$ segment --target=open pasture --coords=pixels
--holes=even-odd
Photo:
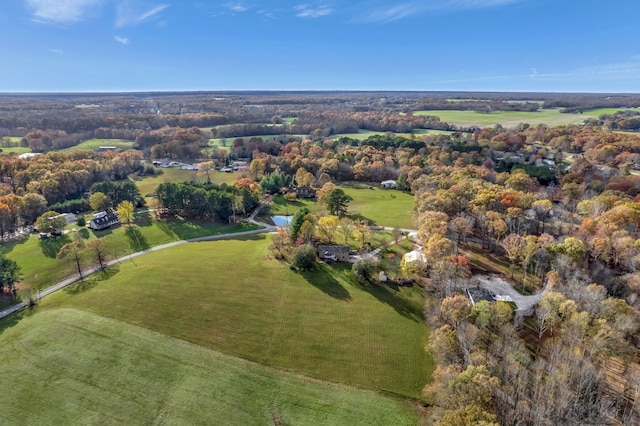
[[[146,176],[140,179],[134,181],[143,196],[148,196],[152,195],[157,187],[162,183],[178,183],[188,181],[206,182],[206,173],[199,174],[196,170],[182,170],[177,167],[170,167],[168,168],[162,168],[162,174],[151,176]],[[211,182],[218,184],[226,183],[231,184],[235,182],[240,176],[237,172],[227,173],[218,171],[210,172]]]
[[[69,151],[81,149],[88,149],[95,150],[102,146],[112,146],[122,150],[127,150],[133,148],[134,142],[120,139],[92,139],[83,142],[75,146],[69,147],[60,151]]]
[[[560,109],[543,109],[535,112],[505,111],[495,111],[488,113],[483,113],[472,111],[450,110],[438,110],[414,111],[413,115],[423,115],[436,116],[440,117],[441,121],[452,125],[468,127],[472,126],[485,127],[492,127],[499,123],[504,127],[515,127],[522,123],[527,123],[531,125],[544,124],[551,126],[556,125],[576,124],[593,116],[586,114],[560,113]]]
[[[411,194],[396,190],[385,190],[380,188],[378,183],[367,184],[358,182],[341,184],[340,188],[353,199],[348,205],[348,214],[354,218],[367,220],[370,224],[390,227],[413,228],[413,213],[414,199]],[[292,215],[305,206],[313,213],[318,214],[327,213],[324,205],[318,204],[315,200],[303,199],[298,199],[288,203],[283,196],[277,196],[272,200],[269,215]]]
[[[120,257],[155,246],[175,241],[203,236],[244,231],[259,228],[252,224],[238,224],[230,225],[217,223],[172,219],[152,220],[150,213],[136,215],[136,227],[129,229],[125,225],[100,231],[94,231],[87,228],[75,229],[85,242],[98,238],[105,238],[109,245],[108,258]],[[70,224],[67,228],[68,233],[61,236],[42,240],[35,234],[27,235],[20,239],[2,244],[0,248],[0,253],[17,262],[20,267],[21,279],[19,286],[21,292],[46,288],[77,273],[76,265],[72,259],[57,259],[56,255],[62,246],[73,241],[74,233],[70,230],[78,227]],[[81,264],[85,267],[89,267],[89,259],[85,256]]]
[[[3,154],[17,154],[17,155],[25,153],[31,152],[31,149],[27,147],[0,147],[0,155]]]
[[[75,309],[38,311],[15,324],[16,318],[6,319],[0,324],[0,356],[3,360],[0,369],[5,389],[12,391],[0,393],[0,401],[4,407],[0,415],[0,424],[198,424],[257,425],[288,424],[321,425],[329,424],[362,425],[416,425],[417,419],[408,404],[372,392],[319,381],[265,367],[119,321]]]
[[[593,109],[584,111],[584,114],[598,118],[603,114],[612,115],[620,111],[635,111],[640,112],[640,109],[622,108],[600,108],[596,109]]]
[[[86,310],[259,363],[302,373],[318,378],[418,398],[433,369],[432,362],[424,349],[427,339],[423,316],[423,296],[420,288],[396,288],[358,285],[353,279],[350,265],[321,265],[318,270],[306,273],[293,272],[288,265],[269,258],[270,238],[264,235],[231,240],[194,243],[151,253],[119,265],[116,273],[87,290],[59,292],[43,300],[41,308],[65,307]]]

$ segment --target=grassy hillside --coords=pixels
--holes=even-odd
[[[542,123],[549,125],[576,124],[593,116],[586,114],[570,114],[560,113],[560,109],[546,109],[535,112],[505,111],[494,111],[490,113],[480,113],[472,111],[448,110],[439,110],[415,111],[413,115],[428,115],[440,117],[441,121],[459,126],[469,126],[492,127],[499,123],[504,127],[514,127],[521,123],[527,123],[531,125]]]
[[[419,289],[393,289],[386,287],[362,287],[353,281],[350,266],[325,266],[316,272],[300,274],[289,269],[287,265],[268,258],[269,237],[257,236],[240,240],[194,243],[153,253],[119,265],[118,272],[105,281],[56,294],[44,300],[42,307],[70,307],[88,310],[181,339],[267,365],[298,371],[319,378],[416,397],[420,395],[433,367],[424,349],[428,337],[422,315],[423,297]]]
[[[4,330],[0,336],[0,371],[5,392],[0,393],[0,423],[29,425],[56,424],[190,424],[271,425],[276,418],[284,424],[411,425],[417,422],[408,406],[375,393],[317,381],[267,368],[121,322],[78,310],[63,309],[39,312]]]
[[[218,223],[184,220],[166,220],[152,221],[150,214],[137,216],[136,224],[140,225],[128,231],[126,225],[101,231],[93,231],[85,228],[78,231],[85,241],[97,238],[106,238],[110,246],[109,253],[110,257],[122,256],[151,247],[183,239],[188,239],[206,235],[214,235],[231,232],[237,232],[258,228],[250,224],[227,225]],[[73,232],[61,236],[42,240],[36,235],[32,234],[18,240],[5,243],[0,246],[0,253],[6,254],[8,258],[16,261],[21,269],[21,290],[46,288],[76,273],[75,265],[71,259],[65,260],[56,259],[56,254],[63,245],[73,241]],[[74,228],[73,224],[66,228]]]

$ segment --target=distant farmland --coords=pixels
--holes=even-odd
[[[120,139],[92,139],[83,142],[75,146],[63,149],[62,151],[69,151],[81,149],[89,149],[94,150],[100,147],[105,146],[112,146],[122,150],[127,150],[133,148],[134,142]]]
[[[515,127],[521,123],[527,123],[531,125],[542,124],[546,124],[550,126],[558,125],[575,124],[590,118],[597,118],[599,115],[566,113],[560,113],[560,109],[545,109],[535,112],[507,111],[495,111],[488,113],[481,113],[473,111],[445,110],[437,110],[415,111],[413,115],[423,115],[436,116],[440,117],[441,121],[453,125],[467,127],[477,126],[480,127],[492,127],[499,123],[504,127]]]

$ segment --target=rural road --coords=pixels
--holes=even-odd
[[[111,266],[117,263],[135,258],[151,252],[157,251],[183,244],[197,242],[234,238],[244,236],[273,232],[277,229],[276,227],[265,223],[259,222],[254,220],[255,214],[263,207],[262,205],[250,216],[248,221],[263,227],[255,230],[199,237],[186,240],[181,240],[165,244],[152,247],[148,249],[117,258],[105,263],[106,266]],[[71,284],[80,280],[81,276],[77,274],[48,288],[38,291],[37,300],[42,298],[70,285]],[[24,301],[0,312],[0,319],[4,318],[28,306],[29,301]],[[100,267],[94,267],[82,271],[82,276],[86,277],[100,270]]]

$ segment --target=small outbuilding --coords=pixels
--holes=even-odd
[[[387,180],[381,182],[381,188],[386,189],[395,189],[396,187],[396,181],[394,180]]]
[[[320,259],[327,259],[335,261],[349,262],[349,247],[340,245],[317,245],[318,255]]]

